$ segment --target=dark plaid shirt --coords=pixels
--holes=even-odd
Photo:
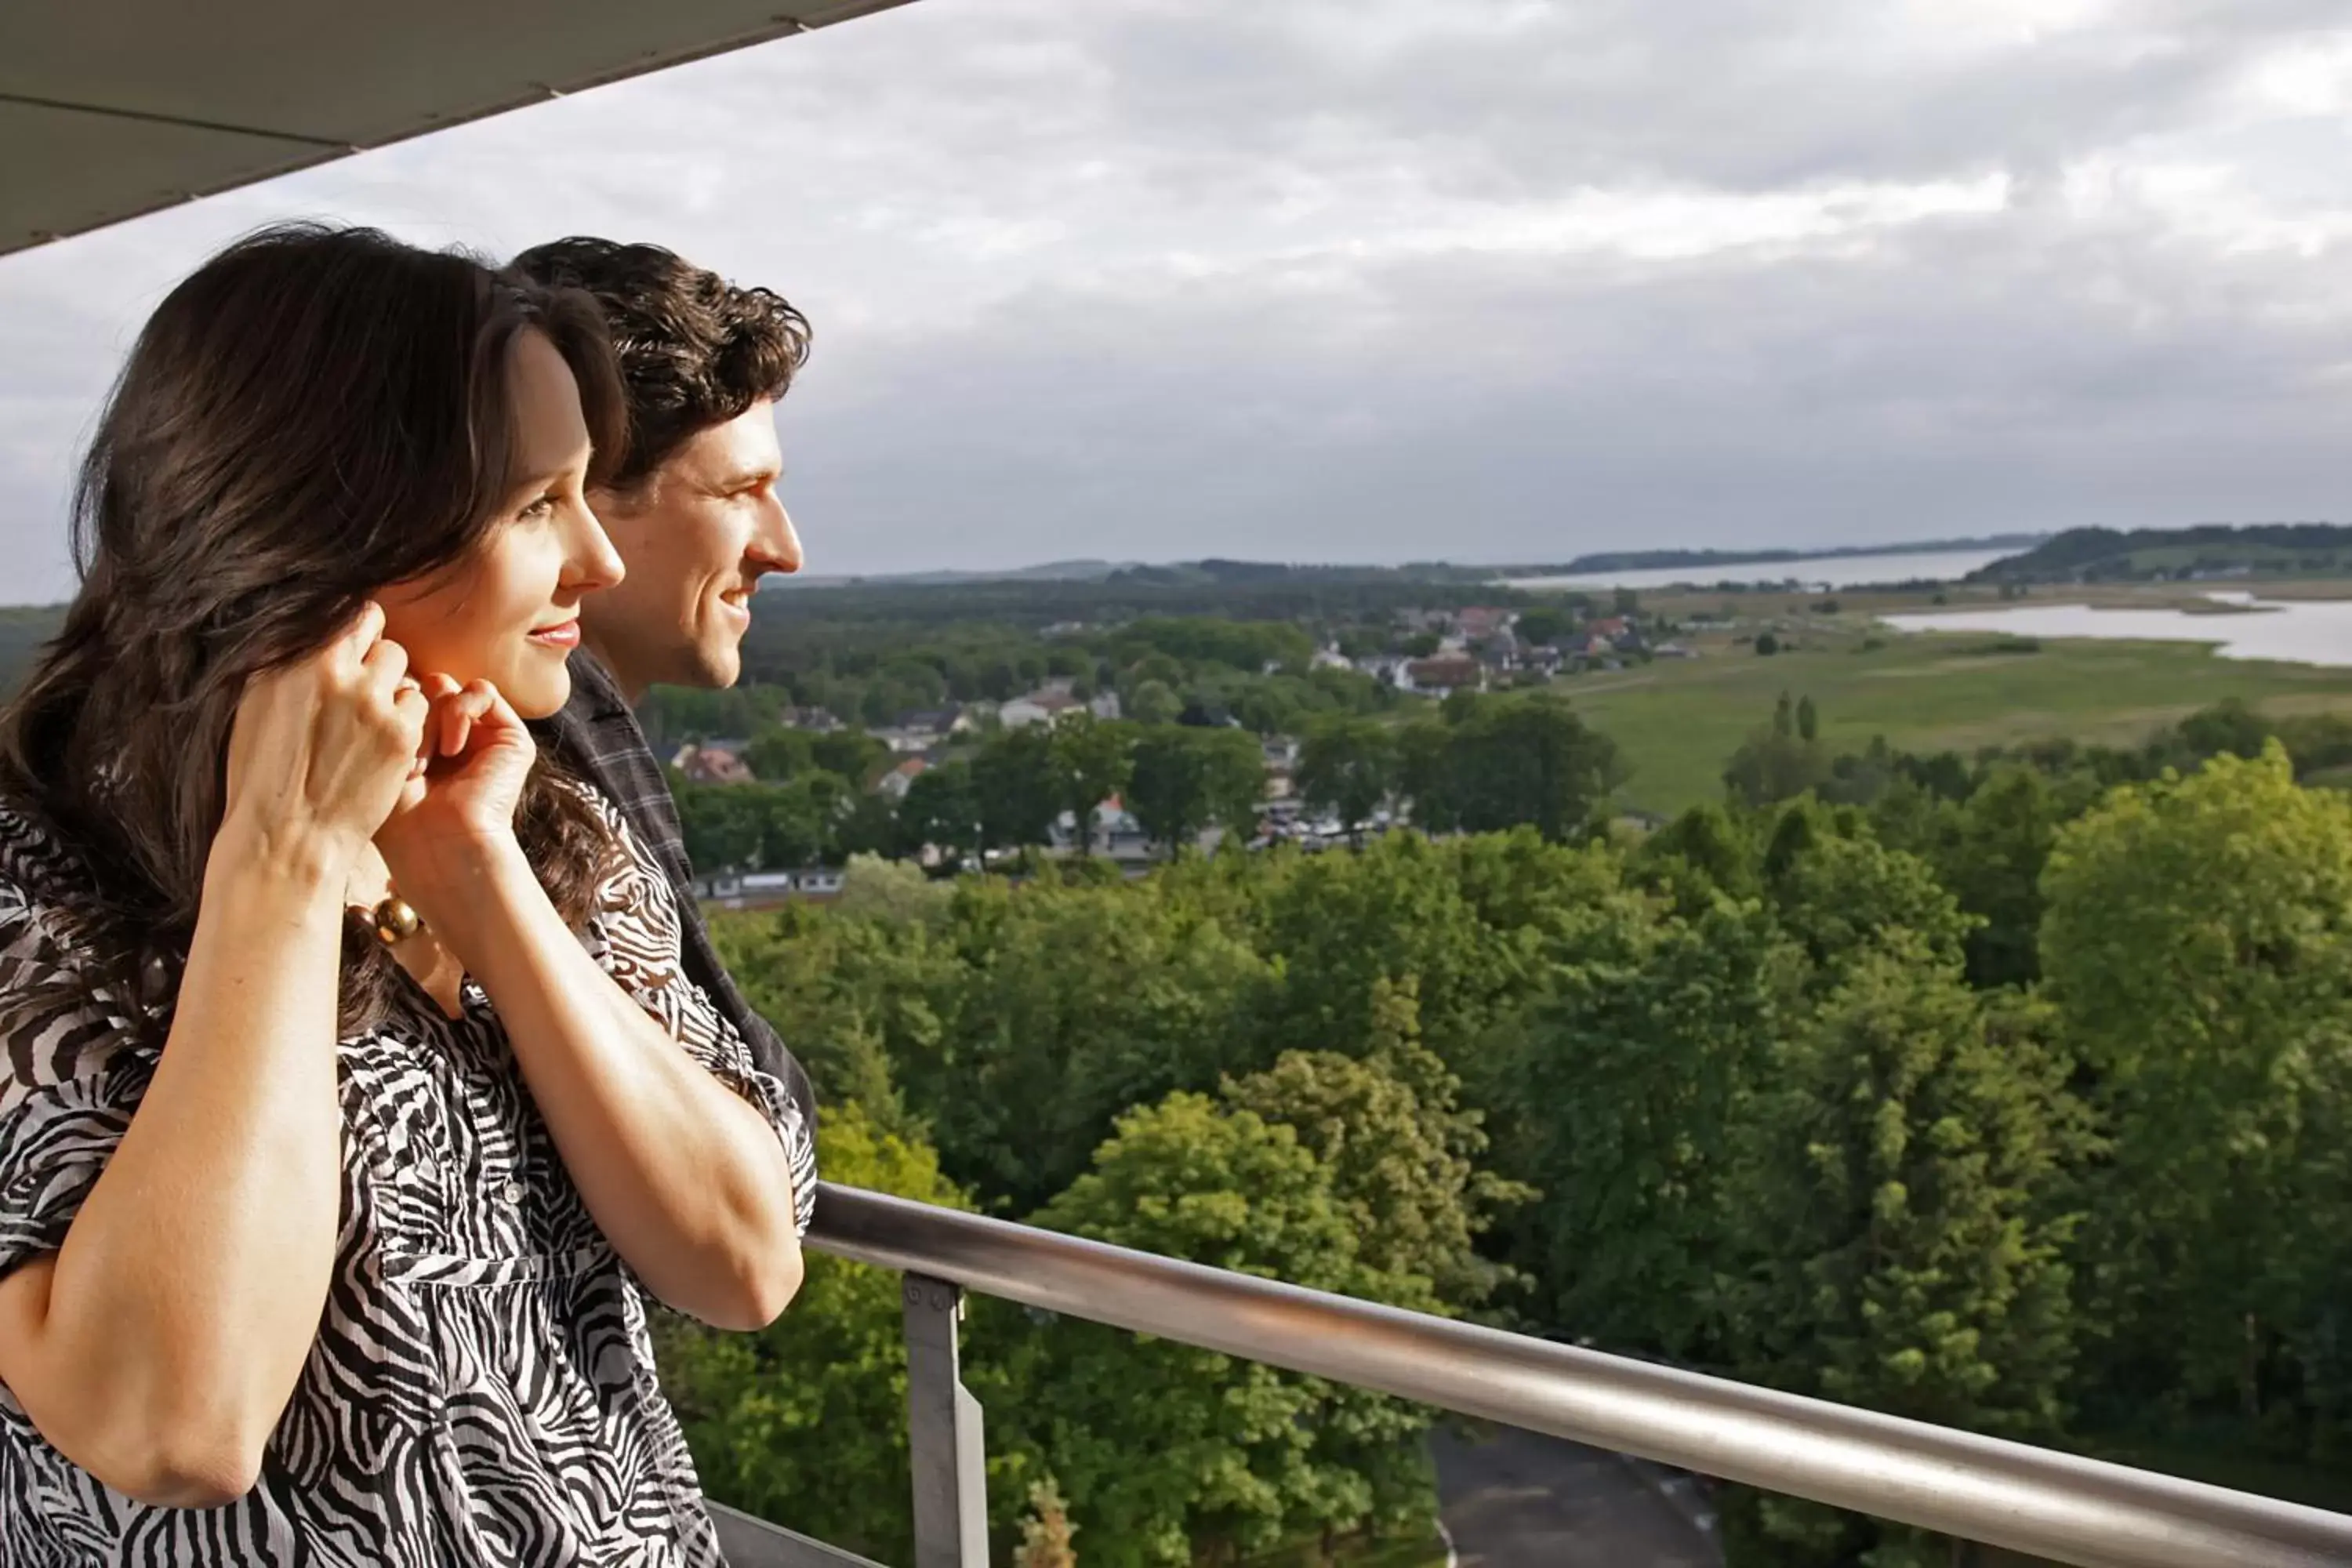
[[[678,816],[667,780],[624,696],[601,663],[583,649],[569,659],[572,695],[564,709],[532,730],[568,768],[603,791],[626,816],[628,823],[668,874],[681,911],[681,945],[684,971],[707,993],[749,1046],[756,1067],[782,1082],[798,1105],[813,1141],[816,1126],[815,1097],[809,1078],[766,1020],[747,1002],[717,956],[697,900]]]

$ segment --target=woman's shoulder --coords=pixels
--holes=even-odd
[[[133,1009],[123,1006],[94,955],[93,884],[78,855],[55,831],[16,802],[0,795],[0,1111],[31,1092],[89,1077],[114,1059],[114,1047],[134,1040]]]
[[[81,858],[61,836],[22,802],[0,793],[0,922],[37,914],[65,922],[75,910],[90,902],[95,885]]]
[[[561,785],[576,793],[604,831],[611,849],[597,878],[593,928],[604,945],[635,947],[666,953],[674,967],[679,942],[679,918],[675,893],[661,866],[621,806],[594,784],[565,775]]]
[[[646,876],[661,877],[661,868],[621,805],[597,784],[566,773],[553,775],[557,785],[576,795],[603,829],[614,851],[614,860],[609,870],[614,876],[625,879]]]

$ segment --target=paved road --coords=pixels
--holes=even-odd
[[[1444,1522],[1458,1550],[1461,1568],[1720,1568],[1723,1560],[1716,1541],[1664,1500],[1624,1459],[1597,1449],[1512,1428],[1492,1427],[1468,1441],[1440,1431],[1433,1439]]]

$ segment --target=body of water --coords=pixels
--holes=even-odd
[[[1813,590],[1916,581],[1954,582],[1990,563],[2021,552],[2006,549],[1944,552],[1889,552],[1796,561],[1758,563],[1738,565],[1706,565],[1512,579],[1506,580],[1511,587],[1534,591],[1549,589],[1659,589],[1685,584],[1707,588],[1725,582],[1753,584],[1795,582]]]
[[[2040,638],[2085,637],[2121,640],[2199,642],[2214,645],[2221,658],[2352,668],[2352,601],[2263,601],[2246,594],[2217,593],[2206,595],[2218,602],[2242,606],[2243,613],[2194,614],[2174,609],[2095,608],[2079,605],[2031,605],[1884,616],[1884,623],[1906,632],[1984,632]]]

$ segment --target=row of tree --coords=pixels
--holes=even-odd
[[[1172,853],[1214,826],[1245,839],[1255,834],[1266,804],[1266,763],[1259,740],[1244,726],[1104,721],[1078,711],[1053,724],[992,732],[964,755],[928,768],[895,801],[852,783],[871,777],[889,760],[887,749],[856,731],[817,736],[780,729],[762,733],[746,752],[760,784],[674,784],[690,858],[706,868],[793,868],[863,853],[906,858],[930,847],[968,864],[987,864],[996,853],[1047,845],[1065,814],[1078,826],[1077,849],[1093,848],[1097,807],[1118,798],[1151,842]],[[1295,784],[1308,809],[1338,820],[1357,838],[1384,808],[1433,832],[1490,831],[1528,824],[1556,843],[1583,832],[1623,775],[1613,742],[1587,726],[1565,703],[1544,696],[1459,694],[1425,717],[1402,724],[1339,712],[1310,726],[1301,744]]]

